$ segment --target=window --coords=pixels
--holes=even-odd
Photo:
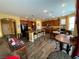
[[[60,21],[60,25],[66,25],[66,19],[61,19]]]
[[[61,28],[64,28],[65,30],[66,24],[66,19],[64,18],[60,20],[60,24]]]
[[[69,30],[74,31],[74,27],[75,21],[75,16],[71,16],[73,17],[69,17]]]

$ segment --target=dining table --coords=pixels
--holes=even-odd
[[[72,36],[73,39],[73,36],[71,35],[61,34],[59,34],[55,36],[55,39],[60,42],[68,44],[71,44],[72,46],[72,42],[70,40]]]
[[[67,54],[72,55],[73,51],[75,47],[75,43],[71,41],[72,40],[70,39],[74,37],[71,35],[63,34],[59,34],[55,36],[55,40],[59,42],[60,46],[60,51],[65,51]]]

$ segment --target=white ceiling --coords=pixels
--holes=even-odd
[[[52,18],[56,17],[66,15],[74,12],[75,10],[75,0],[0,0],[0,12],[7,13],[18,16],[27,17],[43,18],[51,18],[54,17]],[[62,8],[62,4],[65,4],[64,8],[63,6]]]

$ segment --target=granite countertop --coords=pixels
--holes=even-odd
[[[43,30],[37,30],[33,31],[34,30],[30,31],[29,32],[37,34],[38,33],[43,32]]]

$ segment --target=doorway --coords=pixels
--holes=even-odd
[[[15,27],[16,29],[15,25],[14,27],[15,24],[13,20],[14,19],[4,18],[2,19],[1,19],[2,31],[4,36],[7,35],[11,34],[15,35],[16,31]]]

